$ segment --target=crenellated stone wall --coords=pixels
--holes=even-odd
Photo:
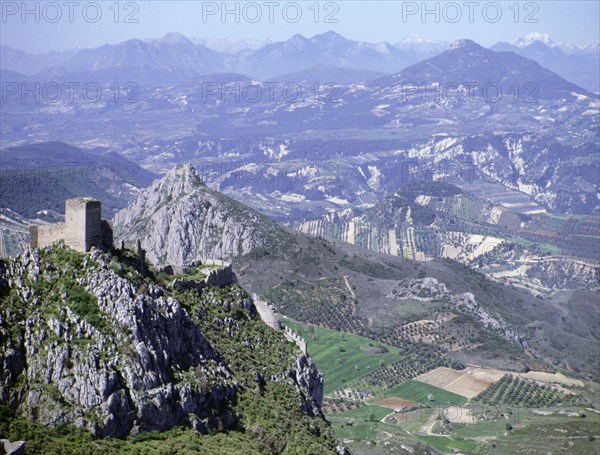
[[[253,293],[252,295],[252,299],[259,315],[263,321],[272,328],[276,330],[281,330],[281,324],[279,319],[269,307],[267,302],[260,300],[257,294]]]
[[[237,283],[237,277],[233,271],[232,264],[228,263],[229,264],[223,264],[221,268],[214,269],[210,270],[207,277],[204,281],[209,285],[217,286],[221,287]]]
[[[306,356],[307,353],[307,343],[301,336],[293,331],[288,327],[283,327],[278,317],[269,306],[267,302],[260,300],[257,294],[253,292],[252,299],[256,309],[262,321],[275,330],[280,330],[283,328],[284,336],[290,341],[295,343]]]
[[[285,327],[284,332],[284,334],[288,340],[294,342],[300,349],[303,353],[303,354],[307,355],[307,344],[305,340],[298,334],[293,331],[288,327]]]

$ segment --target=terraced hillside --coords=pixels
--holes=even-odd
[[[521,210],[514,199],[499,200],[492,192],[484,192],[484,197],[478,197],[451,184],[430,182],[405,186],[370,209],[347,209],[329,214],[319,219],[293,223],[294,228],[311,235],[334,238],[376,251],[412,260],[427,261],[449,258],[484,272],[488,277],[541,294],[547,294],[566,289],[597,289],[600,251],[600,235],[598,219],[593,216],[564,216],[548,214],[543,210]]]

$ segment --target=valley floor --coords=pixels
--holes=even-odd
[[[325,378],[324,411],[340,441],[356,454],[364,454],[423,453],[427,447],[441,453],[512,454],[528,453],[593,454],[600,450],[600,413],[597,400],[599,385],[568,377],[563,374],[537,371],[521,372],[471,366],[461,370],[444,367],[433,368],[406,381],[401,374],[384,383],[375,379],[388,373],[405,359],[398,348],[346,333],[315,326],[308,326],[283,317],[284,323],[306,339],[309,353]]]

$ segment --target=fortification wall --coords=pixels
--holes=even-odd
[[[51,244],[64,238],[64,226],[63,222],[58,224],[45,226],[39,226],[37,230],[37,242],[39,247],[47,246]]]
[[[257,295],[253,293],[252,297],[254,304],[261,319],[264,322],[272,328],[276,330],[281,330],[281,324],[278,318],[268,306],[267,302],[259,300]]]
[[[307,353],[307,344],[305,340],[299,335],[292,331],[289,327],[285,327],[284,334],[287,339],[295,343],[306,356]]]
[[[210,270],[208,276],[204,281],[209,285],[217,286],[221,287],[237,283],[237,277],[233,271],[232,266],[233,265],[229,264],[222,268]]]
[[[255,307],[262,321],[264,322],[272,328],[276,330],[281,330],[282,325],[279,319],[271,309],[266,301],[261,301],[256,293],[252,293],[252,299]],[[292,331],[289,327],[285,327],[283,332],[285,337],[290,341],[295,343],[304,354],[307,355],[307,343],[300,335]]]

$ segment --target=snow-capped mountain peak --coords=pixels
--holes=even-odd
[[[600,42],[595,42],[588,44],[579,44],[562,42],[558,43],[551,39],[550,34],[534,32],[516,39],[512,44],[522,49],[536,43],[541,43],[552,49],[557,49],[566,54],[590,54],[592,55],[597,54],[600,47]]]
[[[549,34],[545,33],[533,32],[521,37],[516,40],[513,44],[521,48],[529,45],[537,41],[545,44],[553,48],[555,45],[554,41],[551,38]]]
[[[379,53],[381,54],[390,55],[390,45],[386,42],[381,42],[372,45],[373,49],[374,49]]]
[[[426,39],[418,35],[408,35],[397,44],[402,45],[410,45],[421,44],[438,43],[438,42],[431,40]]]

